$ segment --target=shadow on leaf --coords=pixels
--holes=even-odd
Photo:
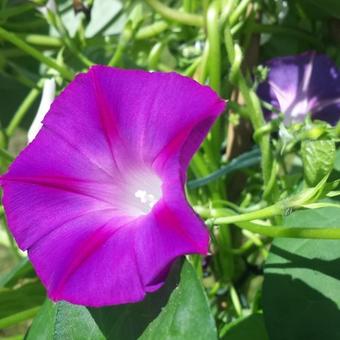
[[[284,263],[274,263],[266,264],[266,269],[280,269],[298,268],[309,269],[330,276],[340,281],[340,257],[332,260],[324,260],[316,257],[314,258],[309,258],[299,255],[293,253],[272,244],[271,253],[289,261],[290,262]]]
[[[290,275],[270,274],[265,275],[263,299],[265,323],[271,340],[318,340],[322,339],[333,340],[340,340],[340,334],[339,321],[340,319],[340,311],[337,305],[330,299],[318,291],[312,288],[299,279],[294,279]]]

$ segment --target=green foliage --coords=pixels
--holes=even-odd
[[[46,0],[18,1],[2,0],[0,6],[0,171],[5,172],[13,159],[26,145],[26,133],[38,108],[42,85],[46,78],[55,78],[59,93],[76,74],[97,63],[127,68],[178,72],[210,86],[228,101],[228,113],[219,120],[191,163],[188,174],[187,195],[196,212],[205,220],[211,232],[211,255],[204,258],[193,256],[185,261],[181,271],[177,263],[165,286],[138,304],[88,309],[63,302],[55,304],[46,299],[46,294],[25,254],[20,253],[8,230],[3,209],[0,205],[0,263],[5,265],[0,277],[0,337],[23,338],[33,318],[26,340],[69,339],[177,339],[270,340],[339,339],[340,241],[339,175],[340,171],[339,130],[322,122],[308,121],[288,127],[283,126],[283,117],[267,123],[262,110],[262,104],[256,94],[257,84],[266,78],[269,70],[260,65],[268,59],[312,50],[329,55],[336,63],[340,63],[340,4],[338,0],[253,0],[217,0],[131,1],[107,0],[57,1],[57,11],[46,11]]]
[[[222,340],[269,340],[265,326],[262,314],[256,313],[257,314],[252,314],[233,323],[229,325],[228,330],[222,338]]]
[[[140,339],[146,340],[159,339],[169,340],[172,339],[203,339],[217,339],[217,333],[215,323],[209,310],[207,298],[192,266],[186,261],[183,266],[181,276],[181,280],[179,286],[173,291],[168,303],[157,318],[150,324],[143,335]]]
[[[271,340],[284,340],[288,339],[295,340],[306,339],[315,340],[324,339],[335,340],[340,338],[338,323],[340,315],[340,274],[339,270],[340,258],[340,240],[322,240],[288,239],[276,239],[272,245],[265,267],[265,276],[263,292],[263,302],[265,322]],[[307,226],[317,228],[321,226],[340,228],[340,208],[322,208],[309,211],[298,211],[285,218],[285,225],[293,227]]]
[[[45,298],[45,290],[41,284],[41,283],[36,280],[33,282],[25,284],[19,288],[0,288],[0,324],[1,320],[9,316],[34,307],[41,305]]]
[[[165,286],[158,292],[147,297],[145,301],[135,304],[111,307],[106,307],[98,309],[93,308],[89,309],[81,306],[77,306],[62,302],[55,304],[47,300],[33,324],[28,335],[27,340],[44,339],[48,340],[69,339],[79,340],[84,339],[124,339],[129,340],[138,339],[217,339],[216,326],[210,313],[207,299],[204,292],[190,263],[186,260],[182,267],[179,282],[177,287],[179,264],[173,271]]]
[[[55,304],[48,300],[46,300],[30,329],[27,338],[28,340],[39,339],[44,340],[69,339],[80,340],[84,339],[95,340],[103,340],[105,338],[99,328],[93,320],[89,311],[85,307],[72,305],[65,302],[62,302]]]
[[[318,184],[324,177],[330,173],[333,168],[335,160],[335,151],[336,153],[335,142],[332,140],[320,140],[312,141],[308,140],[303,142],[301,147],[301,151],[304,168],[304,173],[305,179],[309,186],[314,186]]]

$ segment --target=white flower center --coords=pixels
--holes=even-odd
[[[125,190],[125,200],[124,207],[125,205],[125,210],[129,216],[135,217],[148,214],[161,198],[162,196],[162,191],[161,187],[162,183],[161,179],[150,169],[139,169],[132,172],[127,176]]]
[[[139,201],[145,206],[149,206],[147,207],[152,208],[156,203],[158,199],[156,198],[154,194],[150,194],[146,192],[148,191],[142,190],[137,190],[135,193],[135,197],[141,200]]]

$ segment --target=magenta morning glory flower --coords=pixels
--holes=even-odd
[[[277,110],[284,113],[284,121],[286,125],[297,122],[302,122],[310,113],[312,118],[326,121],[333,125],[337,123],[340,117],[340,71],[332,61],[325,55],[317,54],[313,51],[296,56],[280,57],[273,59],[265,64],[269,68],[269,72],[267,80],[259,85],[258,90],[258,94],[260,98],[269,103]],[[267,112],[268,119],[277,117],[277,113],[273,112],[271,113]]]
[[[210,88],[203,86],[188,78],[172,73],[151,73],[133,70],[124,70],[103,66],[94,66],[85,74],[78,75],[53,103],[43,122],[43,127],[31,144],[19,155],[1,181],[4,192],[3,201],[10,229],[21,249],[26,250],[51,299],[92,306],[99,306],[135,302],[143,299],[145,293],[157,290],[163,283],[170,266],[176,257],[191,253],[206,254],[208,249],[208,233],[203,223],[188,205],[184,191],[188,163],[217,117],[224,110],[225,104]]]

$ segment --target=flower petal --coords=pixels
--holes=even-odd
[[[138,221],[138,228],[136,228],[136,255],[141,278],[147,292],[149,292],[159,288],[163,283],[170,266],[174,259],[182,255],[195,253],[205,255],[208,253],[209,235],[208,231],[204,224],[189,206],[187,202],[182,188],[178,185],[179,181],[175,182],[167,181],[165,190],[164,197],[154,208],[151,214],[144,218]]]
[[[92,75],[98,97],[103,104],[104,111],[114,117],[114,121],[110,124],[117,126],[120,139],[127,143],[127,148],[137,155],[147,163],[153,162],[164,150],[171,154],[179,151],[193,129],[201,122],[209,119],[208,129],[219,114],[223,111],[225,104],[210,88],[203,86],[188,78],[174,73],[161,73],[157,72],[151,73],[135,70],[123,70],[102,66],[93,66],[90,71]],[[190,155],[189,160],[206,134],[200,132],[198,140],[187,151]],[[116,135],[111,137],[118,144]]]
[[[50,106],[53,101],[55,97],[56,86],[55,81],[54,79],[46,79],[44,82],[42,95],[39,107],[36,115],[28,131],[27,138],[28,136],[28,142],[31,142],[33,140],[40,130],[42,126],[42,123],[43,119],[49,110]]]
[[[48,291],[49,296],[53,301],[66,300],[72,303],[95,307],[99,306],[135,302],[141,300],[145,294],[139,275],[135,257],[133,241],[134,227],[121,220],[112,217],[106,212],[94,212],[70,221],[43,238],[29,250],[29,256],[36,269],[38,274]]]
[[[141,300],[146,292],[153,291],[161,285],[171,263],[176,257],[189,253],[206,253],[208,248],[208,232],[186,201],[184,190],[185,174],[189,161],[217,117],[226,105],[212,90],[184,77],[174,74],[150,73],[142,71],[127,71],[96,65],[88,73],[79,75],[53,103],[43,122],[43,127],[34,140],[19,156],[1,180],[4,191],[4,204],[10,228],[22,249],[27,249],[34,266],[48,290],[49,296],[53,299],[94,306],[133,302]]]
[[[112,178],[81,154],[75,151],[72,147],[46,128],[43,129],[36,138],[19,156],[11,166],[9,172],[2,177],[2,184],[4,191],[3,201],[9,226],[20,247],[26,249],[31,246],[43,236],[56,228],[67,220],[94,210],[113,209],[108,199],[110,192],[114,190]]]
[[[276,58],[266,63],[269,69],[268,79],[259,85],[258,89],[258,93],[261,99],[271,104],[278,110],[282,112],[286,115],[285,119],[286,123],[304,120],[308,113],[312,113],[312,118],[322,119],[334,125],[340,118],[340,71],[328,57],[314,52],[309,52],[300,55],[283,57]],[[268,118],[275,118],[275,113],[267,113]]]

